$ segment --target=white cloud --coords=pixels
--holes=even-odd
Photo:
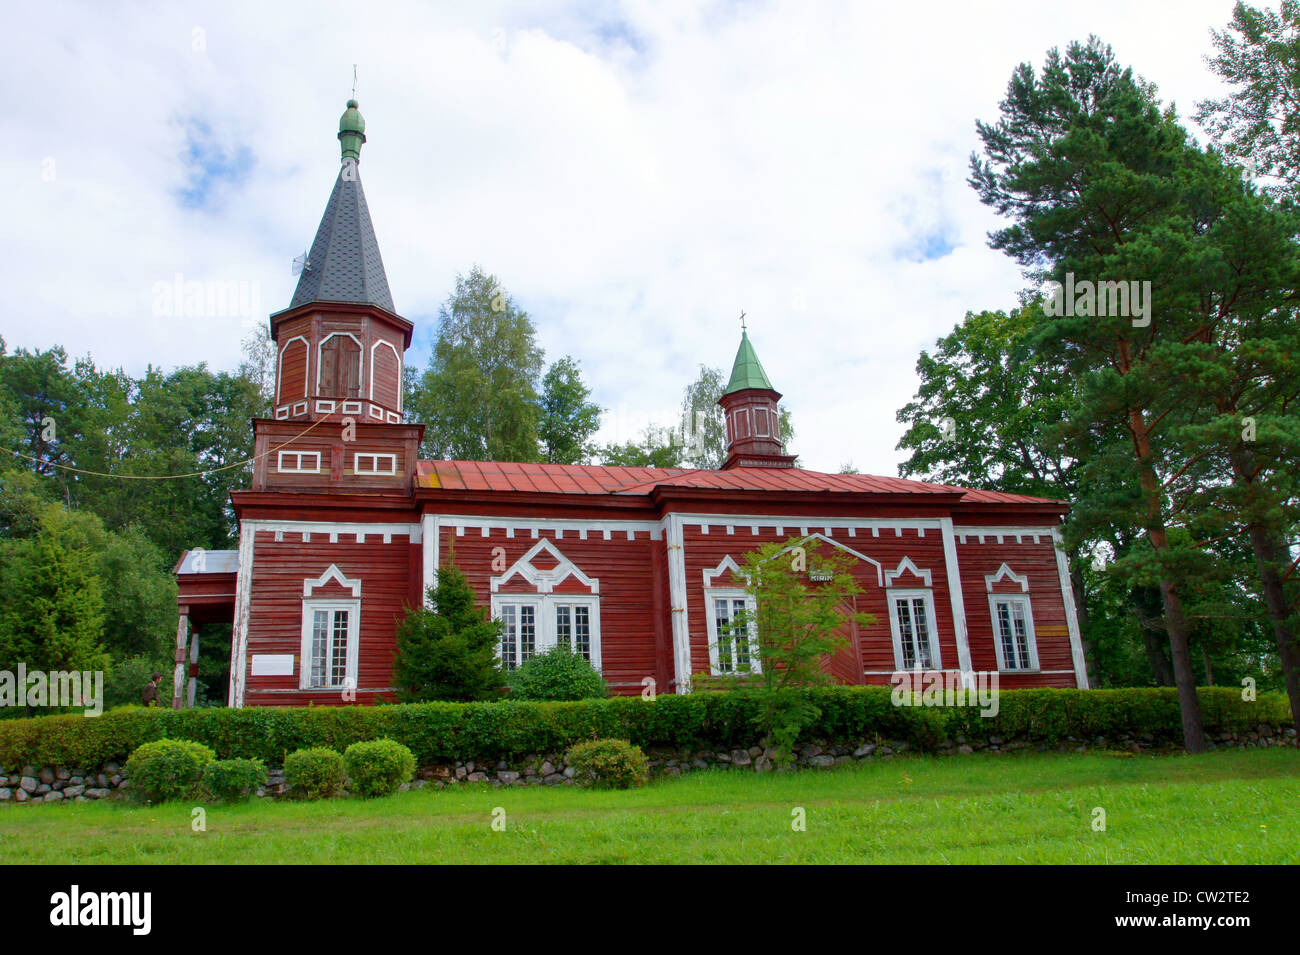
[[[697,7],[644,2],[605,8],[577,4],[542,13],[529,4],[431,10],[423,4],[244,4],[163,8],[27,7],[12,11],[11,35],[24,37],[3,62],[10,136],[0,169],[11,189],[4,249],[11,303],[3,334],[11,347],[61,345],[108,365],[237,364],[244,323],[239,316],[199,320],[152,315],[150,289],[180,272],[188,279],[257,282],[264,313],[283,308],[292,294],[291,259],[311,243],[339,158],[334,133],[356,62],[368,136],[361,170],[397,308],[419,326],[412,360],[423,364],[438,305],[473,262],[495,272],[534,318],[549,357],[573,353],[610,415],[604,437],[622,439],[672,416],[699,363],[730,367],[743,307],[761,360],[794,414],[803,465],[830,470],[851,459],[864,471],[892,475],[900,458],[895,411],[913,395],[915,358],[972,309],[1012,307],[1022,280],[1015,265],[984,243],[997,222],[964,184],[976,117],[992,120],[1012,69],[1024,59],[1039,65],[1047,49],[1096,33],[1184,110],[1219,88],[1201,59],[1230,15],[1230,3],[1185,3],[1172,12],[1122,1],[1065,7],[1016,4],[888,5],[791,3]],[[249,148],[255,161],[242,182],[215,185],[213,208],[184,207],[186,123],[207,123],[214,147]],[[913,253],[931,244],[951,245],[951,253],[919,262]],[[56,159],[56,181],[40,180],[45,157]]]

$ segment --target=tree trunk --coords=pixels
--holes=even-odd
[[[1289,552],[1278,536],[1257,518],[1247,516],[1245,523],[1261,583],[1261,587],[1278,650],[1294,724],[1300,730],[1300,647],[1292,628],[1281,568],[1288,564]],[[1255,483],[1256,466],[1255,455],[1238,445],[1229,454],[1233,469],[1234,482],[1239,486],[1249,486]]]
[[[1300,729],[1300,646],[1291,630],[1283,581],[1279,569],[1278,555],[1287,553],[1286,549],[1260,525],[1253,523],[1249,526],[1249,534],[1260,576],[1265,600],[1280,658],[1293,721]]]
[[[1139,615],[1139,626],[1143,639],[1150,668],[1157,686],[1174,686],[1175,682],[1173,672],[1160,634]]]
[[[1175,682],[1178,692],[1185,750],[1191,754],[1206,752],[1207,746],[1189,649],[1187,624],[1175,582],[1162,568],[1159,583],[1171,653]],[[1153,462],[1149,432],[1142,410],[1135,408],[1130,410],[1129,425],[1137,454],[1138,474],[1145,507],[1144,524],[1151,546],[1161,556],[1170,551],[1162,509],[1162,493]]]

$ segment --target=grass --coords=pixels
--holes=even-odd
[[[1300,863],[1300,753],[1279,749],[1218,751],[1198,757],[1115,754],[1027,754],[954,758],[910,757],[785,775],[710,770],[624,792],[586,791],[565,787],[423,789],[371,801],[269,802],[206,806],[206,831],[192,830],[192,802],[149,807],[119,802],[0,807],[0,858],[10,863],[756,863]],[[1105,809],[1105,831],[1092,828],[1096,808]],[[800,808],[806,819],[806,831],[792,828]]]

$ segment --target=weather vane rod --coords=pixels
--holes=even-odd
[[[745,323],[745,319],[746,315],[745,311],[742,309],[739,320],[740,320],[742,327],[742,331],[746,331],[747,327]]]
[[[355,99],[356,98],[357,76],[357,66],[358,65],[354,64],[354,72],[352,92],[352,98]]]

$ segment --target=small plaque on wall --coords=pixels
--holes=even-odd
[[[294,671],[294,656],[290,654],[253,654],[252,659],[251,672],[253,676],[292,676]]]

